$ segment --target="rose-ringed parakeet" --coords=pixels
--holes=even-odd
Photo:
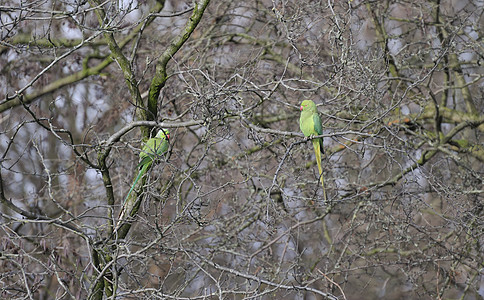
[[[300,108],[301,112],[300,119],[300,128],[304,135],[307,137],[322,135],[323,133],[322,123],[315,104],[312,100],[304,100],[301,104]],[[323,142],[322,138],[311,139],[314,149],[321,182],[323,190],[323,195],[325,201],[326,199],[326,194],[325,190],[321,162],[321,154],[324,153],[323,146]]]
[[[153,138],[151,138],[146,142],[139,155],[140,159],[140,162],[137,167],[139,170],[138,174],[126,197],[124,203],[127,200],[130,194],[136,185],[138,181],[146,172],[152,164],[154,160],[164,154],[168,150],[169,144],[168,140],[169,138],[169,132],[166,128],[158,131],[157,135]]]

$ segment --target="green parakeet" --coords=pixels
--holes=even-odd
[[[159,157],[167,151],[169,146],[169,141],[168,143],[169,136],[169,132],[166,128],[158,131],[157,135],[153,138],[151,138],[146,142],[139,155],[140,159],[140,162],[137,167],[139,170],[138,174],[126,197],[124,203],[127,200],[130,194],[136,185],[138,181],[146,172],[156,158]]]
[[[323,133],[322,123],[315,104],[312,100],[304,100],[301,104],[300,108],[301,112],[300,119],[300,128],[303,133],[306,137],[322,135]],[[323,195],[325,201],[326,199],[326,194],[324,186],[323,174],[322,170],[321,161],[321,153],[324,153],[322,137],[316,139],[312,139],[312,143],[314,148],[317,164],[320,176],[320,180],[323,188]]]

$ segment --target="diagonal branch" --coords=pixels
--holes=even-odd
[[[195,2],[192,14],[189,19],[183,30],[170,44],[157,61],[156,72],[152,80],[149,90],[147,107],[148,111],[147,120],[153,120],[157,117],[158,98],[161,91],[165,84],[168,77],[166,68],[168,63],[188,39],[195,29],[200,21],[206,8],[211,0],[201,0],[200,3]]]

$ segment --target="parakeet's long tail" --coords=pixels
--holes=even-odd
[[[323,192],[323,200],[325,201],[327,200],[326,195],[326,193],[324,183],[322,168],[321,163],[321,150],[322,146],[319,139],[313,139],[312,141],[315,153],[318,169],[320,176],[320,181],[322,186]]]
[[[129,196],[133,190],[141,176],[145,173],[148,168],[150,164],[148,163],[149,164],[145,164],[138,173],[138,174],[128,193],[123,203],[124,206],[124,202],[125,204]]]

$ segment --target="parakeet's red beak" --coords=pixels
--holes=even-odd
[[[170,137],[169,133],[168,135],[167,133],[166,138],[169,139]]]
[[[300,109],[301,112],[303,110],[303,106],[301,104]]]

